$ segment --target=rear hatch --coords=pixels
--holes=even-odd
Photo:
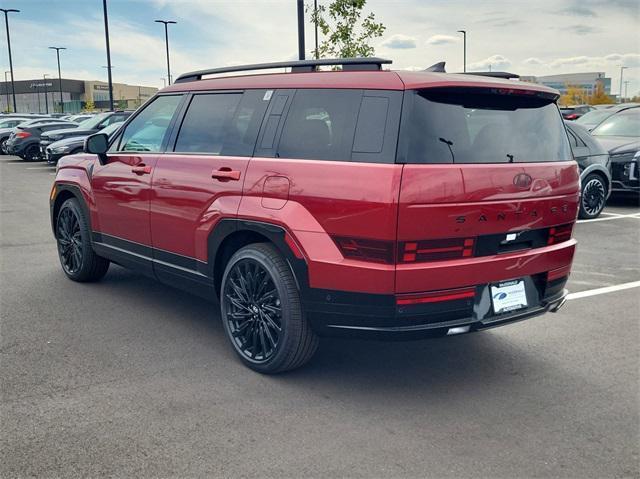
[[[396,293],[406,293],[469,286],[509,278],[511,274],[504,270],[514,263],[489,261],[499,254],[504,258],[569,239],[578,208],[579,188],[578,170],[572,156],[565,129],[553,95],[543,92],[489,88],[433,88],[405,92],[398,161],[404,163],[399,201]],[[515,268],[511,276],[551,269],[567,259],[558,257],[554,259],[531,257],[529,268]]]

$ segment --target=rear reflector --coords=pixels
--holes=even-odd
[[[21,138],[21,139],[30,137],[31,135],[32,137],[31,133],[24,131],[22,131],[15,134],[16,139],[17,138]]]
[[[394,242],[390,241],[372,240],[368,239],[344,237],[332,237],[345,258],[356,259],[365,261],[389,264],[394,264],[394,254],[393,250]]]
[[[571,238],[572,234],[573,223],[567,224],[549,228],[548,242],[546,243],[549,245],[557,244],[562,242],[567,241]]]
[[[552,281],[561,278],[569,276],[570,271],[571,269],[571,265],[569,265],[564,267],[552,270],[547,273],[547,281]]]
[[[473,298],[475,295],[475,287],[470,288],[465,288],[448,290],[444,290],[424,293],[419,293],[396,295],[396,305],[409,305],[440,302]]]
[[[450,238],[446,239],[400,242],[399,249],[399,262],[404,263],[435,261],[472,257],[474,253],[475,238]]]

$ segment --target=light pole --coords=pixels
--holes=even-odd
[[[319,60],[318,39],[318,11],[317,0],[314,0],[314,24],[315,46],[315,58]]]
[[[45,110],[46,114],[49,114],[48,103],[48,96],[47,83],[46,81],[48,74],[43,74],[44,85],[45,103]]]
[[[298,42],[299,56],[299,60],[305,60],[305,49],[304,26],[304,0],[297,0],[297,9],[298,31]]]
[[[464,34],[463,35],[463,72],[466,72],[466,30],[459,30],[456,32]]]
[[[60,101],[61,113],[64,113],[64,107],[62,89],[61,79],[60,56],[59,57],[60,50],[66,50],[66,47],[56,47],[52,46],[48,48],[51,49],[56,50],[57,60],[58,73],[59,83],[59,89]]]
[[[163,77],[159,78],[163,81],[163,88],[167,87],[166,86],[166,79]]]
[[[626,69],[629,67],[621,66],[620,69],[620,87],[619,89],[620,103],[622,103],[622,93],[623,77],[623,73],[624,69]]]
[[[8,13],[19,13],[21,10],[13,9],[0,9],[0,11],[4,12],[7,40],[9,61],[10,65],[11,82],[12,86],[13,105],[14,113],[17,113],[17,108],[15,92],[15,87],[13,70],[11,49],[9,28],[8,17]]]
[[[168,83],[170,86],[171,82],[170,62],[169,53],[168,29],[168,24],[176,24],[177,22],[169,20],[170,21],[164,20],[155,20],[156,23],[160,23],[164,24],[165,36],[166,51],[167,69],[167,75]]]
[[[631,82],[627,80],[625,82],[624,80],[625,89],[625,93],[624,98],[627,99],[628,99],[628,84]]]
[[[10,110],[10,105],[9,88],[8,83],[7,74],[11,72],[5,70],[4,74],[5,80],[5,89],[7,105],[7,110],[5,111],[9,112]]]
[[[103,10],[105,30],[106,51],[107,55],[108,86],[109,92],[109,99],[110,111],[114,111],[113,97],[112,70],[111,66],[110,47],[109,38],[108,21],[107,0],[103,0]]]

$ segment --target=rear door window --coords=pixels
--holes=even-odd
[[[557,107],[551,100],[531,95],[499,94],[482,91],[458,91],[432,89],[406,93],[404,106],[398,161],[405,163],[513,163],[566,161],[572,158],[565,128]]]
[[[174,151],[184,153],[200,153],[212,155],[237,156],[252,156],[258,131],[268,103],[263,100],[264,90],[250,90],[246,92],[200,94],[194,95],[188,108],[178,134]]]

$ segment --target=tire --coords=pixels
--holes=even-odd
[[[309,361],[318,347],[318,339],[305,318],[302,310],[299,292],[292,272],[287,262],[270,243],[255,243],[242,248],[233,255],[226,266],[222,280],[220,296],[221,317],[226,334],[235,351],[244,364],[255,371],[265,374],[275,374],[300,367]]]
[[[26,161],[36,161],[38,160],[40,156],[40,152],[39,147],[37,144],[32,144],[27,147],[22,155],[20,155],[21,158]]]
[[[579,218],[584,219],[593,219],[599,216],[604,209],[607,197],[608,189],[604,179],[599,174],[591,173],[586,177],[582,183],[582,189],[580,201]]]
[[[0,155],[6,155],[8,154],[6,150],[6,143],[8,139],[9,138],[5,138],[1,140],[0,141]]]
[[[70,198],[65,201],[60,208],[56,220],[56,237],[59,257],[62,268],[68,278],[77,282],[91,282],[100,280],[107,272],[110,264],[108,260],[95,254],[91,244],[91,234],[88,220],[77,198]]]

